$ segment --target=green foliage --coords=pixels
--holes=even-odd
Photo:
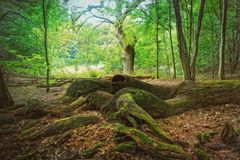
[[[84,11],[82,9],[74,8],[69,1],[51,0],[47,0],[47,19],[48,41],[48,48],[51,72],[51,76],[69,77],[100,77],[111,74],[122,73],[123,65],[122,55],[123,51],[115,34],[116,30],[114,26],[97,20],[87,22],[82,25],[85,19],[80,16]],[[41,1],[35,1],[31,3],[27,1],[20,1],[15,3],[13,0],[8,1],[4,0],[0,2],[0,17],[6,13],[5,8],[14,12],[0,19],[0,62],[8,72],[30,76],[45,76],[45,62],[43,42],[43,27],[42,6]],[[135,43],[135,75],[156,75],[156,24],[156,13],[155,4],[149,1],[141,3],[141,7],[137,7],[127,14],[126,18],[123,22],[124,43],[134,45]],[[199,55],[197,61],[198,74],[205,73],[210,71],[212,67],[218,66],[218,56],[220,40],[220,26],[219,1],[206,1],[206,6],[200,38],[199,49]],[[171,77],[173,70],[172,58],[169,37],[168,10],[168,0],[159,1],[160,20],[159,33],[159,45],[160,51],[159,55],[160,77]],[[234,42],[234,38],[233,33],[236,32],[239,25],[239,18],[237,10],[234,6],[238,6],[240,2],[233,0],[230,4],[227,34],[227,52],[232,49]],[[102,15],[108,18],[119,13],[123,6],[129,7],[137,1],[111,1],[111,5],[105,7],[101,9]],[[178,50],[177,37],[175,29],[175,20],[172,6],[171,5],[172,29],[174,52],[178,76],[182,76],[182,71],[181,64],[178,57]],[[189,43],[189,6],[181,1],[181,11],[183,23],[183,29],[187,39],[187,43]],[[194,28],[196,25],[200,1],[198,0],[193,2],[193,8]],[[110,0],[105,0],[107,5]],[[117,19],[119,23],[123,19]]]

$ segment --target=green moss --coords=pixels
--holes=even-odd
[[[111,85],[110,81],[98,79],[81,79],[83,80],[78,80],[73,82],[69,87],[66,92],[65,96],[75,97],[86,96],[90,93],[100,90],[103,91],[111,92]]]
[[[222,87],[220,86],[225,87],[235,87],[233,88],[238,87],[240,87],[240,81],[238,80],[222,80],[224,81],[216,80],[209,80],[205,81],[199,82],[198,83],[206,86],[208,85],[212,87]]]
[[[210,140],[208,139],[218,134],[218,132],[216,131],[212,131],[210,132],[198,133],[196,136],[197,138],[200,143],[204,143],[205,141]]]
[[[61,103],[64,104],[69,104],[75,101],[76,99],[77,101],[77,97],[63,96],[60,100]]]
[[[31,119],[30,122],[27,123],[22,129],[22,130],[26,130],[34,126],[38,123],[39,123],[40,119]]]
[[[103,142],[100,142],[91,147],[87,149],[82,152],[82,156],[85,158],[91,158],[98,152],[98,148],[102,147],[104,144]]]
[[[125,94],[123,94],[118,98],[117,103],[118,109],[119,107],[119,112],[123,113],[123,114],[125,117],[129,115],[130,115],[133,117],[135,117],[145,122],[156,135],[163,140],[169,143],[173,143],[172,139],[162,130],[158,127],[158,125],[154,119],[144,110],[136,104],[131,94],[127,93]]]
[[[55,121],[49,125],[46,126],[32,134],[31,137],[32,139],[36,139],[39,138],[53,135],[70,130],[76,128],[91,124],[95,124],[99,122],[100,122],[100,118],[96,116],[87,116],[79,115],[75,115],[70,117],[60,119]]]
[[[170,157],[172,156],[176,158],[177,157],[179,157],[181,159],[189,159],[189,155],[181,148],[176,145],[172,144],[170,144],[155,140],[151,138],[144,133],[139,130],[134,128],[130,128],[118,123],[116,123],[113,127],[114,130],[118,133],[123,134],[128,136],[134,140],[138,146],[139,147],[144,150],[150,153],[155,156],[160,157]]]
[[[65,108],[64,107],[64,111],[70,112],[75,110],[76,108],[80,107],[86,102],[86,98],[82,97],[79,97],[78,99],[73,102]]]
[[[211,156],[205,151],[199,148],[195,147],[194,149],[193,147],[193,151],[196,156],[199,160],[210,160],[211,158]]]
[[[135,153],[137,149],[137,146],[135,142],[130,141],[128,142],[124,142],[117,145],[114,149],[115,151],[127,153]]]

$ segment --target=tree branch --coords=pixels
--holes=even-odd
[[[41,29],[42,32],[43,30],[43,29],[39,24],[34,22],[28,18],[24,16],[20,13],[13,11],[9,10],[11,11],[8,11],[1,16],[0,18],[0,22],[6,17],[10,14],[13,14],[21,17],[25,20],[29,21],[31,23],[35,26],[39,26],[37,27]]]
[[[91,12],[92,16],[94,16],[96,18],[104,20],[104,22],[112,24],[114,24],[114,22],[107,18],[100,16],[97,15],[92,12],[92,10],[88,10],[90,14]]]

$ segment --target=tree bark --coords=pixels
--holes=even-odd
[[[189,57],[191,57],[190,54],[192,51],[192,47],[193,35],[194,29],[193,31],[194,24],[193,9],[193,0],[190,0],[190,9],[189,14],[190,20],[189,29],[190,27],[189,32]]]
[[[159,35],[158,37],[159,31],[159,10],[158,6],[159,8],[158,4],[158,0],[155,0],[156,17],[156,65],[157,71],[156,69],[157,73],[157,79],[159,79]]]
[[[170,43],[172,58],[173,72],[173,79],[176,79],[176,69],[175,58],[173,45],[172,34],[172,30],[171,26],[172,28],[171,23],[171,0],[168,0],[168,11],[169,25],[169,33]]]
[[[202,20],[204,12],[205,2],[205,0],[201,0],[200,4],[200,8],[198,17],[198,21],[195,35],[194,44],[193,56],[191,62],[191,74],[192,78],[191,78],[194,82],[196,78],[196,62],[198,54],[199,46],[199,40],[201,28]]]
[[[227,22],[227,16],[228,4],[228,0],[223,0],[223,9],[221,25],[221,40],[219,56],[219,67],[218,76],[219,80],[223,80],[224,78],[224,70],[225,54],[225,38]]]
[[[0,65],[0,107],[5,107],[12,106],[14,103],[12,98],[5,83],[5,80],[4,79],[2,67]]]
[[[50,66],[48,56],[47,40],[47,27],[46,12],[46,1],[44,0],[42,0],[42,11],[43,15],[44,29],[44,41],[45,57],[47,70],[46,75],[46,92],[49,92],[49,82]]]
[[[116,36],[118,39],[120,44],[124,51],[123,55],[122,59],[123,57],[123,74],[129,75],[133,74],[134,70],[135,51],[135,42],[132,43],[134,44],[126,44],[124,41],[124,35],[125,37],[122,27],[123,27],[122,24],[118,24],[116,27],[117,33],[116,31]]]
[[[125,75],[116,75],[112,78],[111,83],[112,94],[113,93],[115,93],[122,89],[127,87],[131,87],[140,89],[145,90],[153,94],[162,99],[168,99],[173,97],[177,91],[178,87],[170,87],[153,85],[139,80]]]
[[[128,45],[124,48],[123,65],[123,73],[127,75],[132,75],[134,71],[134,66],[135,54],[135,50],[133,45]]]
[[[176,22],[177,35],[179,51],[179,54],[182,65],[182,67],[184,75],[184,80],[191,80],[192,77],[191,76],[190,61],[187,49],[186,39],[185,39],[182,28],[182,22],[180,10],[179,4],[179,0],[173,0],[174,9]]]

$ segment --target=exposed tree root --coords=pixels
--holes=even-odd
[[[174,143],[173,142],[169,136],[167,136],[167,134],[159,128],[157,123],[156,122],[149,114],[136,104],[131,94],[127,93],[126,94],[122,94],[117,100],[116,104],[118,111],[111,114],[111,118],[118,119],[123,119],[130,116],[131,117],[134,119],[135,119],[136,123],[140,120],[146,123],[153,132],[160,138],[166,142],[170,143]]]
[[[39,123],[40,121],[40,119],[31,119],[22,129],[20,134],[19,137],[21,139],[27,135],[31,133],[32,133],[32,127]]]
[[[221,133],[221,139],[224,144],[230,145],[234,145],[238,144],[238,145],[240,144],[240,140],[239,136],[240,137],[239,133],[235,130],[231,124],[227,123],[224,126],[224,127]]]
[[[155,95],[143,90],[132,88],[125,88],[114,94],[114,95],[110,101],[106,103],[107,104],[102,107],[102,112],[105,114],[110,114],[114,112],[118,111],[118,109],[116,103],[119,97],[124,94],[131,94],[132,97],[138,106],[139,106],[153,117],[156,118],[160,118],[166,117],[172,114],[172,110],[170,106],[169,108],[169,105]]]
[[[151,85],[128,76],[116,75],[109,81],[97,79],[87,79],[75,81],[68,89],[62,102],[69,104],[60,109],[59,115],[65,115],[64,113],[70,113],[79,107],[82,110],[99,110],[110,122],[117,122],[110,126],[116,133],[128,137],[128,141],[119,143],[113,150],[115,151],[133,153],[138,149],[143,150],[154,157],[164,159],[191,159],[188,153],[175,143],[158,125],[154,118],[163,118],[181,113],[195,107],[212,104],[236,103],[240,103],[240,82],[236,81],[216,82],[201,82],[189,84],[184,83],[175,88],[158,86]],[[71,129],[97,123],[101,121],[99,117],[93,116],[74,115],[69,117],[58,120],[44,127],[38,131],[31,133],[31,127],[26,127],[23,138],[37,139],[48,136],[64,133],[60,136],[57,143],[61,143],[71,135]],[[20,115],[37,118],[34,114],[40,117],[50,113],[52,115],[55,111],[50,110],[50,106],[43,104],[33,104],[20,108],[15,114]],[[82,156],[86,158],[90,158],[105,144],[101,142],[83,151]],[[197,136],[201,144],[217,133],[205,133]],[[199,159],[208,159],[209,155],[205,154],[201,149],[195,147],[194,152]],[[149,136],[139,129],[142,123],[147,124],[153,133]],[[230,139],[235,138],[235,133],[231,132]],[[158,137],[151,138],[155,135]]]
[[[118,123],[115,123],[111,128],[116,132],[125,135],[129,136],[133,141],[135,141],[138,146],[139,147],[143,150],[150,154],[154,157],[170,159],[182,159],[186,160],[187,159],[191,159],[191,157],[181,148],[176,145],[172,144],[170,144],[158,141],[151,138],[139,130],[134,128],[130,128]]]
[[[205,151],[202,149],[198,147],[194,147],[196,148],[193,148],[193,151],[197,158],[197,159],[202,160],[210,160],[211,158],[210,154]]]
[[[97,91],[102,91],[111,92],[111,85],[110,81],[98,79],[83,79],[81,80],[77,80],[72,83],[67,90],[65,96],[76,97],[85,96],[89,94],[90,93]]]
[[[66,116],[68,115],[56,109],[54,109],[54,106],[38,101],[35,100],[35,101],[30,102],[29,104],[22,107],[16,110],[14,115],[18,117],[28,118],[32,119],[33,118],[40,118],[48,114],[49,114],[53,116],[60,117]]]
[[[131,154],[136,153],[136,152],[138,148],[137,144],[135,142],[131,141],[127,141],[125,142],[124,142],[117,144],[113,150],[118,152],[131,153]]]
[[[73,116],[57,120],[52,123],[51,124],[44,127],[41,130],[37,131],[31,135],[30,136],[29,138],[33,139],[37,139],[43,137],[45,137],[57,134],[62,133],[69,130],[87,125],[91,124],[95,124],[100,122],[101,121],[99,117],[95,116],[87,116],[79,115],[75,115]]]
[[[10,124],[15,123],[16,119],[14,116],[15,115],[9,114],[0,114],[0,126],[7,124]]]
[[[73,111],[78,108],[82,106],[86,101],[87,99],[84,97],[79,97],[78,99],[73,102],[69,105],[67,105],[64,109],[64,111],[69,112]]]
[[[82,156],[85,158],[92,158],[98,151],[98,149],[104,145],[104,142],[100,142],[91,147],[87,149],[82,152]]]
[[[95,91],[97,92],[93,92],[88,95],[87,95],[86,99],[86,103],[80,108],[83,110],[100,110],[102,106],[108,102],[112,97],[112,94],[109,93],[104,91]]]
[[[216,131],[209,131],[211,132],[207,132],[199,133],[197,134],[196,137],[199,143],[202,144],[209,140],[210,138],[215,136],[216,135],[220,133]]]

